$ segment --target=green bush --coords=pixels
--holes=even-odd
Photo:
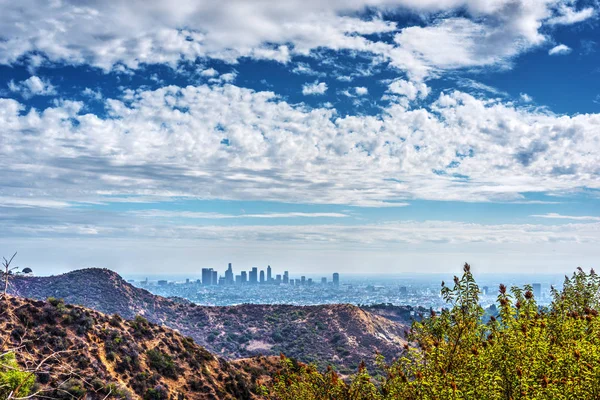
[[[168,398],[168,394],[167,389],[160,385],[158,385],[154,388],[151,388],[147,390],[144,396],[144,400],[167,400]]]
[[[0,356],[0,398],[8,398],[9,394],[12,393],[13,397],[23,397],[28,396],[35,382],[35,376],[31,373],[22,371],[16,361],[14,353],[8,353]]]
[[[487,316],[479,303],[479,289],[471,273],[469,264],[465,264],[463,278],[455,277],[452,288],[443,284],[442,295],[450,306],[438,315],[432,311],[430,317],[414,322],[408,336],[409,343],[393,364],[387,364],[379,357],[378,362],[385,373],[376,386],[362,365],[349,383],[344,382],[331,370],[322,374],[313,366],[295,366],[287,359],[282,359],[282,371],[275,379],[270,395],[277,400],[374,399],[478,399],[486,400],[519,399],[599,399],[600,393],[600,278],[593,270],[588,274],[579,269],[571,278],[566,278],[562,291],[552,289],[553,301],[549,307],[543,309],[536,304],[531,286],[507,288],[501,284],[497,301],[498,317]]]
[[[178,373],[177,368],[172,359],[169,355],[162,352],[157,349],[151,349],[146,352],[149,362],[149,366],[168,378],[177,379]]]

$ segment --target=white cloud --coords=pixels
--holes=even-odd
[[[348,214],[340,213],[320,213],[296,212],[274,213],[276,212],[257,214],[228,214],[209,212],[179,211],[172,211],[158,210],[150,210],[136,211],[131,213],[137,216],[157,218],[182,218],[205,219],[244,219],[248,218],[253,219],[293,218],[345,218],[349,216]]]
[[[201,71],[200,75],[202,76],[209,77],[216,77],[214,76],[218,75],[218,71],[213,68],[209,68],[202,71]]]
[[[361,96],[367,95],[368,93],[368,89],[365,87],[354,87],[356,95]]]
[[[488,85],[484,84],[481,82],[466,78],[461,78],[456,81],[459,86],[475,90],[475,91],[484,92],[495,95],[508,97],[509,95],[507,92],[499,90],[498,88]]]
[[[307,95],[324,95],[328,88],[326,83],[324,82],[320,82],[316,81],[313,83],[308,83],[302,86],[302,94]]]
[[[82,4],[74,0],[47,2],[1,0],[0,28],[3,38],[0,42],[0,64],[14,64],[24,56],[34,68],[42,63],[90,64],[105,70],[118,69],[129,71],[143,64],[166,64],[175,67],[178,63],[208,57],[234,63],[241,57],[272,60],[284,63],[299,55],[310,55],[314,49],[346,50],[372,54],[375,62],[390,61],[392,66],[408,72],[411,78],[420,79],[450,69],[469,67],[507,66],[512,57],[546,41],[546,36],[541,33],[544,24],[575,23],[590,17],[593,11],[588,8],[576,11],[566,6],[563,0],[502,0],[483,2],[479,0],[367,0],[345,1],[291,0],[281,3],[235,0],[217,1],[151,0],[143,2],[120,0],[110,1],[91,0]],[[433,23],[427,26],[415,26],[399,30],[395,22],[383,20],[377,12],[368,21],[357,16],[366,9],[383,12],[398,9],[429,18]],[[382,33],[396,33],[395,44],[375,38]],[[456,17],[456,11],[460,11],[464,17]]]
[[[320,77],[324,77],[327,75],[323,72],[315,71],[315,70],[311,68],[309,64],[301,62],[300,62],[296,64],[296,66],[290,71],[293,73],[301,75],[316,76]]]
[[[117,230],[112,237],[106,237],[106,229],[97,225],[61,227],[62,234],[56,230],[26,229],[24,222],[10,226],[10,237],[0,237],[0,246],[5,249],[19,249],[19,263],[33,267],[37,274],[59,273],[92,265],[109,267],[124,274],[140,274],[139,265],[143,263],[145,274],[164,274],[166,253],[169,265],[176,265],[179,273],[188,274],[192,277],[198,273],[198,259],[205,265],[224,271],[228,262],[232,262],[236,271],[245,270],[252,266],[269,264],[278,271],[289,270],[291,277],[314,274],[318,276],[339,271],[344,281],[347,273],[364,273],[367,264],[370,272],[390,275],[390,271],[413,273],[416,266],[425,266],[428,273],[442,273],[449,278],[460,272],[465,260],[470,263],[475,274],[488,273],[558,273],[557,284],[578,265],[584,268],[596,267],[599,224],[525,225],[490,225],[444,222],[408,222],[379,227],[375,224],[352,226],[334,225],[286,226],[223,227],[193,226],[185,229],[136,224],[127,219],[128,224]],[[12,228],[19,229],[20,236],[16,236]]]
[[[547,20],[546,22],[551,25],[569,25],[577,23],[582,22],[595,16],[596,12],[592,7],[585,8],[579,11],[576,10],[563,4],[559,9],[559,14]]]
[[[226,219],[239,217],[217,213],[199,213],[188,211],[171,212],[162,210],[151,210],[126,213],[104,213],[104,219],[98,219],[94,211],[79,210],[76,214],[70,209],[59,208],[52,213],[37,214],[35,209],[19,208],[6,211],[11,217],[4,224],[4,232],[12,237],[76,237],[82,233],[114,238],[212,240],[246,243],[253,242],[264,242],[294,244],[324,243],[339,246],[363,245],[367,248],[385,248],[391,245],[401,245],[416,246],[426,244],[445,245],[459,245],[483,243],[500,247],[508,244],[581,243],[600,244],[600,222],[555,224],[486,224],[449,221],[395,221],[380,223],[343,224],[339,223],[299,224],[280,224],[266,223],[250,225],[214,225],[174,223],[166,224],[159,218]],[[313,217],[312,213],[273,213],[247,217],[252,219],[275,218]],[[347,215],[334,213],[331,217],[339,219]],[[18,220],[27,222],[13,223]]]
[[[23,81],[16,83],[11,80],[8,85],[9,88],[12,92],[19,93],[23,98],[28,99],[35,96],[48,96],[56,94],[55,88],[49,81],[41,79],[37,76],[31,76],[31,77]]]
[[[521,101],[526,102],[524,103],[529,103],[533,101],[533,98],[529,95],[526,93],[520,93],[519,98],[520,96]]]
[[[556,213],[549,213],[545,214],[537,215],[532,215],[530,216],[538,218],[555,219],[561,219],[581,221],[600,221],[600,217],[598,216],[579,216],[563,215]]]
[[[414,199],[472,201],[528,201],[521,193],[538,192],[562,194],[587,188],[600,190],[600,115],[555,116],[542,110],[522,109],[500,100],[480,99],[459,91],[441,94],[426,107],[408,108],[393,102],[378,115],[340,116],[331,108],[311,108],[303,104],[291,105],[271,92],[258,92],[229,85],[214,87],[204,85],[184,87],[170,86],[151,91],[128,91],[122,100],[104,99],[109,119],[83,112],[83,103],[65,101],[44,110],[29,110],[14,100],[0,98],[0,122],[3,145],[0,149],[0,196],[77,201],[103,201],[107,195],[165,198],[182,197],[381,206]],[[409,96],[422,96],[423,90],[412,90],[415,84],[407,82],[404,86]]]
[[[223,82],[230,83],[234,81],[237,76],[237,73],[235,72],[229,72],[231,73],[227,73],[220,75],[220,80]]]
[[[569,54],[572,50],[571,48],[563,44],[560,44],[550,49],[548,53],[550,55],[564,55]]]
[[[102,100],[103,97],[101,92],[98,88],[98,90],[94,90],[86,87],[83,91],[82,94],[85,96],[98,101]]]
[[[430,91],[429,87],[423,83],[415,83],[401,79],[399,79],[394,81],[389,85],[388,90],[389,92],[403,96],[404,96],[409,100],[423,99],[427,97]]]

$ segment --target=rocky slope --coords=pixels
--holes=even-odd
[[[250,399],[259,398],[256,393],[261,380],[272,372],[277,360],[262,358],[232,363],[215,356],[195,343],[192,339],[167,328],[150,323],[142,317],[129,321],[117,316],[111,316],[82,307],[69,305],[55,299],[46,302],[13,297],[0,300],[0,354],[14,348],[20,366],[32,369],[39,365],[42,360],[46,360],[34,374],[37,378],[34,391],[41,390],[38,398],[46,397],[61,399],[85,398],[90,399],[128,398],[169,399]]]
[[[305,362],[314,362],[323,367],[331,362],[340,372],[349,373],[355,370],[362,359],[372,366],[373,356],[377,351],[388,359],[394,358],[404,344],[403,333],[406,328],[404,324],[366,311],[351,305],[292,306],[286,305],[245,305],[226,307],[213,307],[199,306],[179,300],[160,297],[126,283],[118,274],[106,269],[84,269],[58,276],[42,277],[21,277],[14,279],[11,290],[18,295],[38,299],[45,299],[50,296],[64,299],[68,303],[79,304],[109,314],[119,314],[131,320],[140,314],[151,321],[177,330],[213,352],[229,359],[259,355],[276,355],[282,353]]]

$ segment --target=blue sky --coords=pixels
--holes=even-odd
[[[186,274],[206,266],[220,267],[233,260],[240,268],[270,264],[289,271],[394,273],[454,270],[467,260],[482,272],[557,273],[595,265],[600,237],[600,51],[597,2],[564,0],[435,1],[387,0],[266,2],[262,1],[184,2],[156,0],[144,2],[43,2],[28,0],[16,4],[0,0],[4,12],[0,19],[0,222],[0,250],[7,254],[18,249],[20,262],[43,274],[90,266],[105,266],[127,274],[162,271],[166,262]]]

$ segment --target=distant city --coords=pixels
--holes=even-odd
[[[188,278],[185,283],[188,284],[193,283],[204,286],[231,285],[252,285],[261,284],[301,286],[315,284],[312,278],[306,278],[306,276],[301,276],[297,279],[290,279],[288,271],[284,271],[283,274],[276,274],[273,278],[273,272],[270,265],[267,266],[265,275],[265,270],[258,270],[257,266],[248,271],[242,271],[236,276],[233,271],[232,263],[229,263],[224,275],[219,276],[218,271],[212,268],[202,268],[201,279],[197,279],[194,283]],[[340,277],[339,273],[333,273],[331,281],[326,277],[321,277],[319,283],[322,285],[328,285],[339,286],[340,281]],[[157,286],[165,286],[169,284],[169,280],[157,280]],[[141,282],[142,285],[149,285],[147,277],[146,280]]]
[[[201,279],[195,279],[180,277],[170,279],[166,277],[135,279],[129,279],[130,283],[162,296],[182,298],[198,304],[220,306],[249,303],[260,304],[279,304],[308,305],[342,303],[365,305],[386,303],[386,304],[419,306],[439,309],[447,305],[440,295],[440,282],[448,277],[439,275],[407,275],[386,277],[349,275],[341,281],[339,273],[335,272],[324,276],[307,275],[291,276],[288,270],[276,271],[269,265],[262,269],[255,267],[237,272],[230,262],[222,274],[215,268],[203,268],[198,271]],[[515,276],[491,276],[480,279],[481,303],[484,307],[495,303],[499,283],[504,283],[508,286],[530,283],[536,278],[541,281],[532,284],[533,293],[539,304],[547,304],[551,301],[550,290],[551,284],[560,288],[560,277],[556,276],[537,277]]]

